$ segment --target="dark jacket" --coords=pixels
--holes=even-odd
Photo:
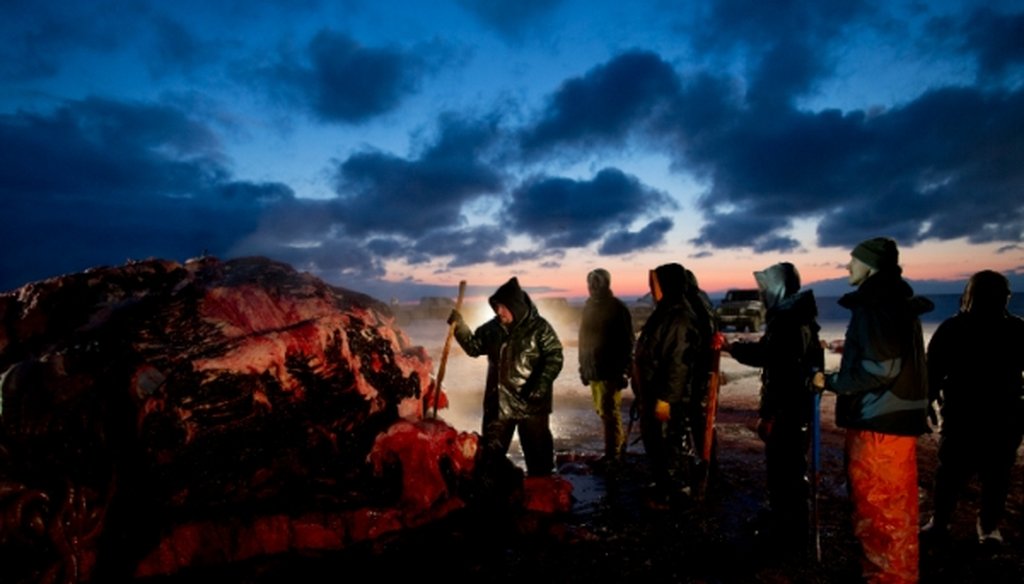
[[[694,401],[699,402],[705,398],[710,374],[715,367],[715,357],[711,345],[717,331],[717,323],[715,318],[713,304],[707,294],[700,288],[695,275],[692,271],[686,269],[686,285],[684,295],[695,315],[694,323],[697,329],[700,341],[697,349],[691,374],[692,379],[691,383]]]
[[[845,338],[840,370],[826,377],[826,388],[837,393],[836,422],[839,426],[896,435],[915,436],[928,432],[927,417],[927,375],[923,335],[919,316],[934,309],[934,304],[926,298],[913,295],[912,288],[902,279],[900,267],[896,267],[870,275],[855,291],[843,296],[838,303],[852,312]]]
[[[672,403],[689,404],[692,394],[692,368],[698,353],[701,341],[696,324],[696,314],[685,297],[686,276],[683,268],[677,264],[666,264],[656,269],[655,273],[661,288],[663,296],[642,328],[635,349],[633,389],[644,402],[649,403],[660,400]]]
[[[759,415],[763,418],[776,418],[783,417],[796,423],[806,423],[810,418],[809,400],[810,396],[809,381],[814,369],[822,370],[824,358],[818,335],[820,328],[816,321],[817,309],[812,290],[804,290],[784,298],[777,304],[768,309],[765,332],[757,342],[739,342],[731,344],[730,353],[738,362],[762,369],[761,377],[762,381]]]
[[[507,328],[495,317],[471,332],[464,322],[458,321],[455,331],[455,338],[466,353],[472,357],[487,354],[488,367],[484,399],[484,421],[497,418],[523,419],[533,415],[546,414],[552,412],[553,384],[563,365],[563,349],[556,333],[549,323],[539,315],[535,306],[525,291],[521,290],[517,278],[512,278],[498,289],[489,300],[492,307],[499,303],[509,308],[515,319]]]
[[[618,382],[618,388],[626,387],[624,381],[628,379],[632,362],[632,353],[634,341],[634,334],[631,315],[628,308],[622,301],[615,297],[609,288],[596,290],[587,300],[583,309],[579,333],[579,368],[581,379],[585,385],[594,380],[613,382]]]
[[[942,432],[978,433],[1003,432],[1020,433],[1024,424],[1024,388],[1021,383],[1024,370],[1024,319],[1004,311],[996,314],[977,314],[961,312],[939,324],[928,346],[929,395],[932,400],[942,397]]]

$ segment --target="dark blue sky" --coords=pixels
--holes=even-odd
[[[598,264],[611,268],[626,292],[643,285],[642,271],[666,261],[683,261],[712,290],[748,283],[751,270],[784,259],[798,263],[807,280],[834,279],[850,248],[863,238],[888,234],[900,242],[909,276],[957,280],[982,267],[1020,275],[1024,262],[1024,11],[1019,2],[926,2],[705,0],[633,2],[512,0],[209,2],[7,0],[0,27],[0,212],[7,222],[0,234],[0,290],[71,271],[147,257],[267,255],[356,290],[406,299],[447,289],[468,276],[486,288],[514,273],[539,290],[578,293],[587,270]]]

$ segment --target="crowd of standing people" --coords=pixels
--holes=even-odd
[[[716,325],[711,302],[692,272],[676,262],[650,269],[648,284],[655,308],[636,335],[629,308],[612,293],[610,272],[598,268],[587,274],[588,293],[579,328],[579,380],[590,389],[604,435],[603,467],[615,467],[625,447],[621,393],[632,388],[645,456],[652,478],[650,505],[663,508],[694,500],[711,461],[700,454],[713,450],[714,396],[711,387],[718,350],[761,371],[758,433],[765,444],[767,513],[761,529],[777,540],[804,546],[807,540],[811,492],[808,461],[817,395],[827,391],[836,395],[836,425],[845,429],[845,467],[854,533],[861,546],[862,574],[866,582],[917,582],[921,539],[947,536],[952,513],[967,482],[977,473],[983,489],[976,530],[981,543],[1001,543],[1000,524],[1010,485],[1010,475],[1024,432],[1024,320],[1008,311],[1011,290],[1006,276],[987,270],[970,277],[957,314],[942,323],[926,346],[920,317],[935,307],[929,299],[916,295],[902,275],[897,244],[892,238],[878,237],[861,242],[850,251],[848,283],[856,289],[837,301],[850,312],[839,369],[826,372],[814,292],[803,289],[796,266],[784,261],[753,273],[766,308],[765,329],[757,340],[726,342]],[[563,347],[553,327],[544,318],[514,277],[488,298],[496,316],[471,332],[457,309],[449,316],[458,342],[469,356],[487,355],[480,459],[481,473],[493,472],[505,459],[514,433],[518,431],[528,476],[547,476],[555,471],[551,422],[553,385],[563,366]],[[933,516],[920,528],[916,452],[918,437],[935,429],[941,433]]]

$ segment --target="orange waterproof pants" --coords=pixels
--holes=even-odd
[[[848,430],[846,436],[847,471],[853,505],[853,530],[862,547],[862,564],[865,581],[871,583],[917,583],[919,578],[918,501],[916,454],[916,437],[888,435],[864,430]]]

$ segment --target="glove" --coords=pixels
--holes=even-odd
[[[453,309],[450,314],[446,322],[450,325],[454,324],[459,325],[463,324],[463,318],[461,314],[457,309]]]
[[[581,372],[580,378],[581,382],[584,386],[588,386],[589,385],[589,381]]]
[[[763,441],[767,442],[772,432],[773,420],[772,418],[760,418],[757,427],[757,434]]]
[[[616,380],[616,389],[621,390],[629,387],[629,378],[625,373],[621,377]]]
[[[669,420],[671,416],[670,412],[671,412],[670,404],[663,400],[657,400],[654,413],[656,418],[660,421],[664,422]]]

